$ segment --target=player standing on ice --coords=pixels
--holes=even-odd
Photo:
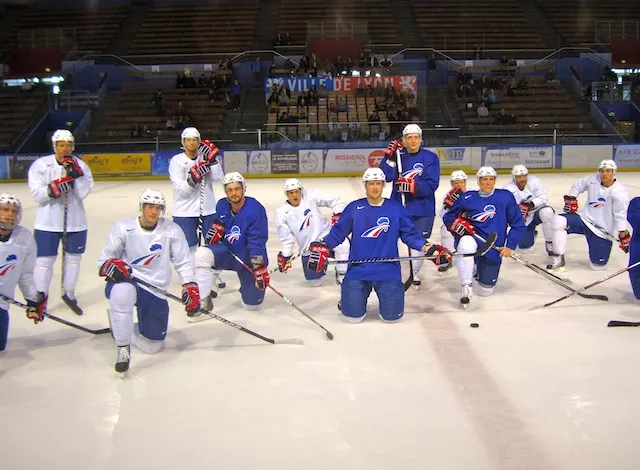
[[[81,255],[85,252],[87,241],[87,218],[83,201],[90,193],[94,185],[92,174],[86,163],[71,154],[74,150],[74,137],[69,130],[56,130],[51,137],[54,154],[42,157],[33,162],[28,172],[28,183],[32,196],[38,205],[34,228],[34,235],[37,246],[37,256],[34,277],[38,290],[48,294],[53,274],[53,266],[57,256],[59,242],[63,241],[62,285],[63,289],[62,299],[75,314],[82,315],[83,311],[79,306],[74,293],[80,272]]]
[[[443,218],[444,223],[456,237],[457,254],[471,254],[477,252],[478,244],[476,234],[486,240],[491,232],[497,232],[496,246],[500,246],[500,250],[490,250],[485,255],[476,257],[457,257],[456,266],[462,287],[460,302],[466,309],[473,295],[474,261],[477,269],[475,291],[480,296],[488,296],[492,294],[498,279],[502,257],[509,257],[517,245],[526,228],[520,209],[513,196],[509,191],[495,188],[497,173],[492,167],[483,166],[476,173],[479,190],[469,191],[457,199]]]
[[[47,297],[43,292],[38,292],[34,279],[33,272],[36,260],[36,244],[33,236],[27,229],[19,225],[22,217],[22,204],[14,194],[1,193],[0,201],[0,294],[9,298],[14,298],[15,286],[19,286],[27,302],[27,317],[37,323],[43,321],[46,313]],[[9,322],[8,303],[0,298],[0,351],[4,351],[7,344]]]
[[[210,227],[214,219],[216,200],[212,181],[221,181],[224,174],[218,159],[219,150],[214,144],[207,140],[201,140],[200,132],[194,127],[186,127],[181,134],[181,143],[184,151],[171,157],[169,168],[169,173],[173,188],[173,221],[179,225],[185,234],[191,251],[194,256],[196,249],[203,241],[202,227]],[[219,286],[224,288],[224,283],[219,277],[219,272],[213,273]],[[210,294],[216,296],[215,290]]]
[[[112,333],[117,345],[117,357],[115,369],[118,373],[129,370],[131,344],[147,354],[158,353],[167,333],[169,306],[166,299],[137,284],[132,280],[134,276],[161,289],[167,289],[171,280],[170,262],[174,265],[183,287],[182,299],[189,317],[200,307],[200,299],[195,278],[194,262],[184,233],[178,225],[162,217],[166,208],[166,201],[162,192],[146,188],[139,197],[140,216],[121,220],[112,226],[107,243],[99,259],[99,275],[107,279],[105,293],[110,305],[109,316]],[[133,314],[134,305],[137,309],[138,323],[134,325]]]
[[[628,193],[625,187],[616,178],[617,164],[612,160],[604,160],[599,164],[598,172],[581,179],[574,183],[568,194],[564,196],[564,213],[554,216],[552,223],[553,235],[553,262],[546,267],[553,272],[562,272],[565,268],[565,261],[564,256],[566,249],[567,233],[585,234],[589,249],[590,268],[594,270],[604,270],[610,256],[612,245],[612,239],[617,239],[620,247],[625,253],[629,252],[631,238],[627,228],[627,211],[629,203]],[[578,212],[578,203],[577,198],[582,192],[587,192],[587,203],[583,211]]]
[[[634,197],[631,201],[628,207],[627,215],[627,219],[633,230],[632,237],[630,241],[629,262],[629,266],[640,261],[640,197]],[[632,287],[636,299],[640,299],[640,267],[635,267],[629,271],[629,274]]]
[[[198,248],[196,252],[196,276],[202,299],[202,308],[211,311],[213,307],[213,302],[208,294],[213,283],[213,274],[211,269],[235,271],[239,277],[242,306],[248,310],[254,310],[263,302],[266,289],[270,280],[266,245],[268,237],[268,222],[265,208],[255,199],[245,195],[246,184],[242,175],[237,172],[231,172],[224,175],[223,182],[226,199],[219,199],[216,208],[216,218],[207,233],[205,239],[207,244]],[[252,271],[248,270],[232,256],[231,249]]]
[[[554,211],[551,207],[547,205],[548,201],[546,190],[538,177],[528,174],[528,169],[523,165],[515,165],[511,172],[513,179],[502,188],[511,192],[519,206],[525,222],[526,229],[518,244],[518,248],[522,251],[527,250],[532,252],[536,234],[536,227],[541,224],[545,242],[545,247],[546,251],[549,256],[553,256],[553,247],[552,243],[553,235],[553,231],[551,227],[551,222],[554,216]]]
[[[323,284],[324,272],[319,273],[308,271],[307,264],[309,254],[307,250],[311,242],[323,237],[338,220],[345,207],[344,202],[337,196],[323,194],[314,189],[305,189],[297,178],[286,179],[284,186],[284,191],[287,198],[286,202],[276,210],[275,221],[277,230],[282,246],[277,259],[279,272],[287,272],[291,267],[291,259],[296,241],[300,250],[306,251],[301,258],[305,277],[312,286],[319,286]],[[347,240],[333,250],[335,259],[340,260],[347,260],[349,255],[349,246]],[[336,264],[336,282],[341,284],[347,269],[347,264]],[[332,209],[333,213],[330,223],[319,211],[318,207],[327,207]]]
[[[390,198],[402,203],[403,199],[400,193],[404,195],[405,205],[412,219],[414,227],[426,239],[431,236],[436,213],[435,206],[435,193],[438,188],[440,179],[440,163],[438,157],[432,152],[420,147],[422,140],[422,130],[418,124],[408,124],[403,131],[402,142],[394,141],[390,143],[380,164],[380,168],[384,172],[387,182],[395,181]],[[412,261],[414,286],[418,287],[421,283],[419,273],[424,261]],[[399,150],[401,162],[397,162],[396,150]],[[412,251],[412,255],[418,255],[418,251]]]
[[[467,191],[467,176],[465,172],[461,170],[456,170],[451,173],[450,178],[451,190],[445,195],[440,216],[443,217],[448,211],[457,199]],[[453,234],[448,229],[444,222],[440,229],[441,243],[448,251],[453,252],[455,248],[455,240]],[[438,267],[438,272],[441,274],[449,274],[452,263]]]
[[[373,256],[383,258],[398,258],[398,238],[421,255],[434,256],[433,262],[437,265],[448,264],[452,255],[442,246],[429,244],[421,234],[416,231],[407,210],[397,201],[383,198],[382,193],[385,184],[386,176],[380,168],[368,168],[362,176],[366,196],[347,205],[340,218],[323,240],[311,242],[308,269],[317,272],[325,271],[330,251],[341,244],[347,236],[352,235],[349,260],[367,259]],[[379,316],[383,321],[390,322],[400,320],[404,312],[404,288],[402,280],[400,262],[375,262],[350,265],[342,284],[339,308],[348,321],[354,323],[360,322],[365,318],[367,301],[372,289],[376,291],[379,301]]]

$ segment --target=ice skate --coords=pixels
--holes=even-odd
[[[554,253],[551,264],[547,264],[547,270],[551,272],[557,273],[564,272],[565,270],[565,260],[564,255],[555,255]]]
[[[117,355],[117,361],[115,367],[116,372],[122,373],[126,372],[129,368],[130,362],[130,344],[125,346],[118,346]]]
[[[414,288],[414,289],[418,290],[421,285],[421,280],[419,276],[419,272],[417,271],[413,271],[413,280],[412,284]]]
[[[62,295],[62,299],[69,308],[76,314],[80,316],[83,315],[83,311],[79,306],[76,298],[71,296],[66,292]]]
[[[447,263],[449,264],[439,266],[438,269],[438,274],[442,276],[450,274],[452,272],[451,269],[453,266],[452,262]]]
[[[470,285],[462,285],[460,300],[460,303],[463,308],[466,309],[470,303],[473,294],[472,293],[472,285],[468,284]]]
[[[553,256],[554,255],[553,248],[553,243],[550,241],[545,241],[545,247],[546,251],[549,256]]]

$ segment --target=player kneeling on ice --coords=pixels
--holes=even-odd
[[[521,251],[528,250],[532,250],[537,232],[536,227],[541,224],[545,242],[545,248],[548,255],[553,256],[552,238],[553,232],[551,227],[551,223],[554,216],[554,211],[551,207],[547,205],[548,201],[546,191],[538,177],[528,174],[528,169],[523,165],[515,165],[511,172],[513,179],[502,188],[511,192],[519,205],[526,227],[526,229],[519,242],[518,247]]]
[[[266,245],[268,238],[268,222],[265,208],[255,199],[245,195],[246,184],[242,175],[237,172],[226,173],[223,179],[223,187],[227,197],[218,201],[216,208],[216,218],[205,237],[206,245],[198,248],[196,252],[196,276],[203,302],[202,308],[212,311],[213,303],[209,295],[213,280],[212,269],[235,271],[239,278],[243,308],[250,310],[256,309],[263,302],[266,289],[270,280]],[[233,254],[239,257],[250,269],[246,268],[234,258]]]
[[[109,316],[112,333],[117,345],[117,358],[115,369],[118,373],[128,371],[130,360],[130,344],[150,355],[158,352],[167,334],[169,307],[167,300],[136,283],[134,277],[163,289],[168,288],[171,280],[170,261],[174,265],[183,287],[182,298],[188,315],[193,316],[200,306],[200,299],[195,278],[194,262],[185,236],[179,225],[163,217],[166,207],[166,201],[162,192],[146,188],[139,197],[140,217],[120,220],[112,226],[107,243],[99,259],[99,275],[105,277],[107,282],[105,293],[110,305]],[[138,323],[134,325],[133,307],[137,307]]]
[[[351,261],[374,257],[387,258],[398,258],[398,237],[410,247],[431,257],[436,265],[448,264],[452,255],[442,246],[429,244],[421,234],[415,230],[409,213],[399,202],[381,197],[385,181],[385,174],[378,168],[368,168],[362,178],[365,188],[366,198],[359,199],[348,204],[338,221],[323,240],[311,243],[308,270],[322,273],[326,268],[330,250],[340,245],[348,235],[352,235],[349,257]],[[380,319],[388,322],[397,321],[404,315],[404,287],[401,277],[401,270],[399,261],[350,264],[341,287],[341,300],[339,306],[347,320],[356,324],[365,318],[367,300],[373,288],[376,292],[379,300]]]
[[[630,202],[627,213],[627,219],[633,230],[633,232],[630,244],[629,266],[639,262],[640,260],[640,197],[635,197]],[[640,299],[640,267],[636,267],[628,271],[632,287],[636,299]]]
[[[509,257],[517,245],[526,228],[520,209],[513,196],[509,191],[495,188],[496,172],[492,167],[484,166],[479,169],[476,176],[479,190],[468,191],[458,198],[444,216],[443,221],[456,238],[457,254],[471,254],[477,251],[479,238],[486,239],[492,231],[497,233],[496,246],[503,247],[498,250],[490,250],[485,255],[476,257],[457,257],[456,266],[462,287],[460,302],[464,307],[469,303],[472,297],[474,274],[474,259],[476,267],[476,293],[481,296],[488,296],[492,294],[498,279],[502,257]]]
[[[457,199],[467,191],[467,176],[465,172],[461,170],[456,170],[451,173],[450,178],[451,190],[447,193],[443,199],[442,208],[440,215],[442,217],[446,214]],[[444,222],[440,229],[441,243],[448,251],[453,252],[455,248],[455,240],[453,235],[448,229]],[[438,272],[442,274],[449,274],[452,263],[438,267]]]
[[[631,238],[627,228],[627,210],[629,203],[628,193],[625,187],[616,179],[617,164],[612,160],[604,160],[599,164],[598,172],[581,179],[573,184],[568,194],[564,196],[564,213],[556,216],[552,219],[553,239],[553,262],[546,267],[553,272],[561,272],[565,270],[565,261],[564,256],[566,249],[567,234],[575,233],[585,235],[588,244],[590,267],[594,270],[604,270],[609,259],[612,247],[612,240],[618,241],[620,247],[625,253],[629,252]],[[582,192],[587,192],[587,203],[583,211],[578,211],[578,202],[577,198]]]
[[[319,286],[323,284],[324,272],[317,273],[308,270],[307,265],[309,254],[307,250],[311,242],[324,237],[338,220],[345,207],[344,203],[339,197],[320,193],[314,189],[305,189],[297,178],[286,179],[284,186],[284,191],[288,201],[276,210],[275,219],[278,235],[282,244],[282,248],[278,255],[278,271],[287,272],[291,267],[291,260],[296,241],[300,250],[305,251],[302,256],[302,263],[305,277],[312,286]],[[336,247],[330,255],[338,260],[347,260],[349,255],[349,245],[347,240]],[[336,264],[336,282],[341,284],[347,269],[347,264]],[[319,211],[318,207],[327,207],[332,209],[333,213],[330,223]]]
[[[14,194],[2,193],[0,197],[0,258],[3,262],[0,266],[0,295],[10,299],[14,298],[15,285],[19,286],[27,302],[27,317],[37,324],[43,320],[46,314],[47,296],[42,292],[38,292],[33,275],[36,259],[36,243],[32,234],[25,228],[19,225],[22,217],[22,204]],[[8,303],[0,297],[0,352],[6,349],[9,324]]]

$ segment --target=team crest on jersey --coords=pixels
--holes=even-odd
[[[237,241],[240,237],[241,236],[241,232],[240,228],[236,225],[232,226],[229,233],[225,235],[225,239],[226,239],[228,243],[232,244]]]
[[[484,206],[483,211],[472,216],[471,215],[471,220],[478,222],[484,222],[489,219],[494,217],[496,213],[496,209],[494,205],[490,204]]]
[[[407,179],[414,179],[418,176],[422,175],[424,167],[422,163],[415,163],[412,169],[403,172],[402,176]]]
[[[160,259],[162,252],[162,245],[159,243],[153,243],[149,248],[149,254],[145,255],[134,260],[131,264],[143,266],[148,266],[155,260]]]
[[[377,238],[382,232],[387,232],[390,226],[390,221],[388,217],[382,217],[378,218],[375,226],[368,229],[363,232],[361,236],[363,238]]]
[[[604,206],[606,202],[606,199],[601,197],[596,200],[597,201],[588,202],[588,205],[593,208],[599,208]]]
[[[14,254],[9,254],[6,259],[4,264],[0,265],[0,276],[3,276],[9,272],[16,267],[17,263],[17,256]]]
[[[298,231],[302,231],[305,227],[309,227],[310,226],[310,222],[312,218],[312,214],[310,209],[306,209],[304,212],[305,217],[304,218],[302,223]]]

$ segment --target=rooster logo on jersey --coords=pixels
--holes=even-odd
[[[239,239],[241,235],[241,231],[239,227],[235,225],[231,228],[229,233],[225,235],[225,238],[229,244],[233,244],[235,242]]]
[[[361,236],[363,238],[377,238],[380,234],[389,230],[390,225],[390,221],[388,217],[383,216],[378,218],[375,226],[368,229],[363,232]]]
[[[305,227],[309,227],[312,218],[312,214],[310,209],[306,209],[304,212],[304,216],[305,216],[301,225],[300,226],[299,231],[301,232]]]
[[[494,217],[496,214],[496,208],[493,204],[489,204],[483,207],[483,211],[476,214],[470,217],[472,221],[479,222],[485,222],[489,219]]]
[[[604,206],[606,202],[606,199],[602,197],[599,197],[596,201],[588,202],[588,205],[593,208],[599,208]]]
[[[17,263],[17,256],[14,254],[9,254],[6,258],[6,263],[0,265],[0,277],[3,276],[16,267]]]
[[[153,243],[149,248],[150,253],[134,260],[131,264],[143,266],[148,266],[155,260],[160,259],[162,252],[162,245],[159,243]]]
[[[407,179],[414,179],[417,177],[422,175],[424,167],[422,163],[415,163],[412,169],[403,172],[402,176]]]

